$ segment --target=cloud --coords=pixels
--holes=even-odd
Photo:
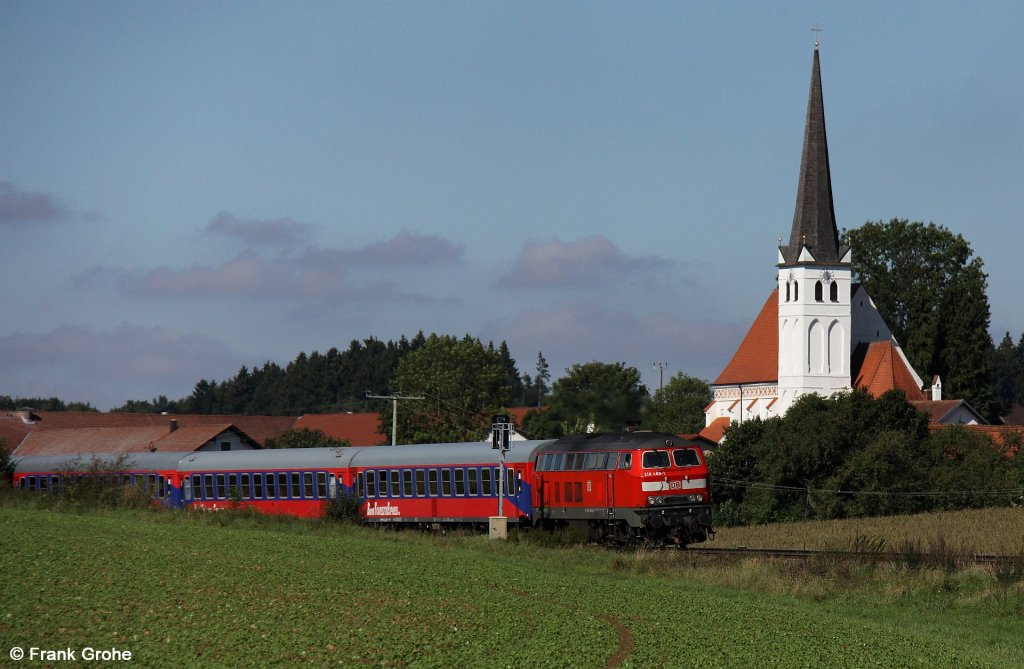
[[[10,225],[40,223],[49,222],[63,219],[69,216],[70,211],[48,194],[19,190],[11,183],[4,181],[0,181],[0,225]]]
[[[174,269],[164,266],[142,271],[122,273],[117,282],[121,289],[130,294],[151,297],[208,297],[227,296],[234,297],[345,301],[377,300],[384,299],[400,301],[414,300],[418,301],[431,300],[427,296],[401,291],[391,279],[369,281],[350,278],[344,265],[324,263],[320,264],[307,262],[304,258],[281,257],[269,260],[247,251],[217,266],[194,265],[183,269]],[[97,272],[91,269],[91,274],[81,275],[84,282]]]
[[[462,258],[463,250],[462,245],[453,243],[439,236],[413,234],[404,229],[391,239],[383,242],[371,244],[363,249],[352,254],[352,259],[365,263],[382,263],[424,266],[456,261]]]
[[[351,249],[329,248],[321,249],[309,247],[304,254],[304,261],[315,265],[328,266],[341,264],[348,265],[373,266],[392,272],[397,269],[431,266],[461,261],[464,250],[463,246],[449,241],[440,236],[413,234],[404,229],[389,240],[373,243],[361,248]]]
[[[582,288],[598,286],[614,280],[621,281],[624,276],[634,274],[638,280],[643,278],[641,272],[657,264],[662,266],[673,261],[655,258],[630,258],[605,237],[597,235],[572,242],[554,240],[547,242],[526,242],[511,269],[498,279],[498,285],[511,288]]]
[[[199,378],[227,378],[245,363],[229,346],[222,342],[199,334],[184,333],[165,327],[122,325],[109,330],[98,330],[83,326],[65,326],[46,333],[16,333],[0,336],[0,359],[5,360],[5,392],[14,396],[56,396],[68,401],[90,402],[101,409],[108,409],[130,399],[147,399],[163,394],[175,399],[187,395]]]
[[[246,242],[263,245],[268,244],[294,244],[306,241],[313,227],[307,224],[301,224],[290,218],[258,219],[248,219],[240,218],[228,212],[220,212],[204,228],[205,232],[217,234],[242,240]]]

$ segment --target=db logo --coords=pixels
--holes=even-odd
[[[678,489],[682,489],[682,482],[680,481],[673,481],[669,482],[669,489],[678,490]]]

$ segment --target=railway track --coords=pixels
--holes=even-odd
[[[700,555],[712,557],[758,557],[793,560],[834,559],[867,562],[886,562],[929,565],[958,564],[979,564],[1012,566],[1017,565],[1024,571],[1024,555],[967,554],[947,553],[934,554],[919,553],[880,552],[763,548],[738,547],[732,548],[717,548],[691,547],[686,550],[687,555]]]

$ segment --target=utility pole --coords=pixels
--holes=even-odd
[[[664,371],[667,367],[669,363],[660,362],[656,362],[652,365],[659,370],[659,390],[663,390],[663,379]]]
[[[392,439],[391,446],[397,445],[397,408],[399,400],[423,400],[426,398],[419,396],[403,396],[397,395],[383,396],[371,394],[371,391],[367,391],[366,397],[370,399],[378,399],[391,400],[393,405],[392,418]]]

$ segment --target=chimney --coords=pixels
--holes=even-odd
[[[169,425],[170,429],[170,432],[175,432],[178,428],[178,424],[177,420],[172,418],[170,421]]]
[[[942,400],[942,384],[939,375],[934,375],[932,382],[931,391],[931,400],[936,401]]]

